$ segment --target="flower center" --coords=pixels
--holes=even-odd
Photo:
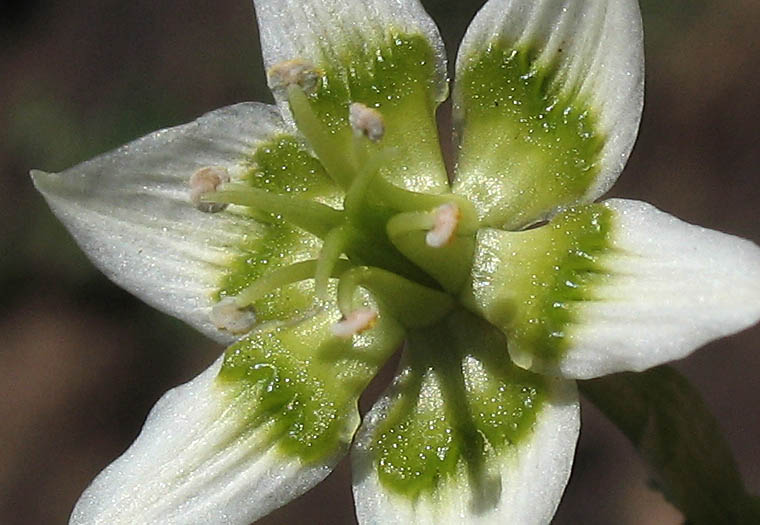
[[[342,334],[360,333],[377,314],[365,312],[352,302],[359,286],[371,291],[381,308],[391,313],[403,325],[418,326],[434,322],[450,311],[454,303],[450,295],[458,292],[469,274],[475,233],[478,224],[474,207],[463,197],[449,193],[433,194],[411,191],[392,184],[382,173],[396,158],[399,150],[384,142],[386,123],[381,110],[353,100],[345,109],[345,118],[353,132],[348,136],[338,134],[315,113],[312,97],[320,78],[319,72],[303,60],[290,60],[270,69],[270,84],[287,98],[293,118],[329,177],[344,193],[342,209],[295,194],[278,194],[240,182],[212,181],[193,193],[200,209],[216,210],[225,205],[233,204],[249,208],[259,217],[269,218],[309,232],[323,241],[317,257],[268,271],[237,293],[233,302],[225,305],[228,316],[246,319],[253,303],[274,290],[290,284],[313,279],[315,303],[322,304],[329,298],[331,279],[337,279],[338,304],[344,319],[335,330]]]

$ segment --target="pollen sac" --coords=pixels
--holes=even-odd
[[[437,208],[435,214],[435,222],[434,226],[426,235],[426,244],[431,247],[438,248],[445,246],[451,241],[456,231],[461,215],[459,208],[455,203],[446,203]]]
[[[347,339],[355,335],[363,332],[373,327],[377,319],[378,313],[372,309],[361,308],[350,313],[342,320],[332,325],[331,329],[333,334],[338,337]]]
[[[380,112],[361,103],[354,102],[349,105],[349,122],[356,136],[365,135],[371,142],[378,142],[384,136],[385,130],[384,120]]]
[[[227,331],[233,334],[243,334],[248,332],[254,325],[256,321],[256,316],[252,309],[248,308],[241,308],[233,297],[224,297],[218,303],[213,306],[209,315],[210,320],[218,329]]]
[[[190,199],[194,206],[201,211],[208,213],[215,213],[221,211],[227,207],[227,203],[221,203],[203,202],[202,199],[204,195],[215,192],[222,183],[229,182],[230,179],[226,169],[219,167],[204,167],[194,173],[189,180],[190,192]]]
[[[291,86],[298,86],[307,93],[311,93],[316,89],[321,75],[314,65],[302,59],[293,59],[276,64],[269,69],[268,73],[269,85],[272,90],[286,90]]]

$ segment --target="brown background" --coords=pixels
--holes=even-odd
[[[166,389],[195,375],[222,350],[173,319],[154,312],[104,279],[85,259],[33,190],[26,174],[31,167],[57,171],[158,128],[185,122],[209,110],[243,100],[268,100],[251,4],[243,0],[156,2],[150,1],[84,0],[5,2],[0,20],[0,382],[0,524],[62,524],[88,481],[134,439],[149,408]],[[760,4],[755,0],[645,0],[642,5],[647,37],[647,101],[639,142],[613,195],[646,200],[689,221],[760,241],[758,169],[760,158],[758,139],[760,70],[757,30],[760,25]],[[623,437],[586,402],[574,473],[554,523],[679,524],[681,516],[648,487],[646,470]],[[717,416],[738,459],[749,488],[760,493],[759,355],[757,351],[760,328],[709,345],[677,366],[694,381]],[[354,524],[348,470],[345,461],[326,482],[261,523]],[[440,25],[451,55],[479,3],[428,0],[423,2]]]

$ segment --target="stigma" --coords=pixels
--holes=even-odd
[[[445,203],[437,208],[434,213],[434,227],[428,231],[425,238],[428,246],[435,248],[439,248],[448,244],[453,238],[458,226],[461,215],[459,208],[455,203]]]
[[[189,179],[190,193],[190,199],[194,206],[201,211],[208,213],[215,213],[221,211],[227,207],[227,203],[221,203],[205,202],[202,200],[205,195],[215,192],[219,186],[223,183],[229,182],[230,179],[226,169],[221,167],[204,167],[194,173]]]
[[[379,314],[374,310],[365,308],[360,308],[349,313],[340,321],[332,325],[331,329],[333,334],[340,338],[348,339],[373,327]]]
[[[381,113],[377,110],[358,102],[352,102],[349,107],[349,122],[353,131],[356,136],[366,136],[371,142],[377,142],[381,140],[385,132],[385,127],[384,120]]]

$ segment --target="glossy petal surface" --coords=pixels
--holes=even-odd
[[[262,104],[248,103],[228,107],[210,113],[189,124],[159,131],[58,174],[32,173],[35,185],[90,258],[110,279],[152,305],[189,323],[206,334],[222,342],[229,342],[234,338],[212,325],[208,316],[220,278],[231,261],[240,256],[243,240],[259,236],[262,228],[250,217],[229,211],[213,214],[201,213],[190,201],[189,179],[199,169],[211,166],[225,168],[231,177],[241,176],[247,169],[246,162],[257,146],[285,129],[275,108]]]
[[[320,130],[315,130],[305,122],[313,116],[294,113],[286,91],[274,88],[273,92],[286,118],[296,117],[295,122],[320,157],[325,167],[336,179],[347,185],[360,164],[344,153],[353,149],[353,135],[349,121],[349,105],[357,102],[381,112],[384,122],[385,134],[382,141],[383,147],[392,149],[383,163],[381,173],[400,186],[417,191],[443,191],[448,185],[438,143],[434,109],[448,94],[445,53],[437,28],[416,0],[363,1],[324,0],[297,2],[290,0],[254,0],[259,23],[265,64],[270,73],[273,67],[292,61],[304,62],[312,66],[318,79],[307,100]]]
[[[539,221],[568,206],[593,201],[612,186],[626,162],[637,133],[643,98],[643,39],[638,5],[635,0],[573,1],[491,0],[478,14],[466,34],[458,55],[454,98],[459,146],[455,191],[471,198],[485,225],[515,229]]]
[[[510,353],[516,363],[533,370],[579,378],[589,378],[620,371],[641,370],[685,356],[707,342],[749,327],[760,319],[760,248],[750,241],[685,223],[645,203],[614,199],[603,203],[574,208],[556,217],[549,225],[524,232],[483,231],[479,234],[472,286],[475,300],[488,319],[507,333]]]
[[[578,402],[574,384],[564,380],[544,378],[515,368],[506,358],[503,335],[469,314],[460,312],[453,315],[444,323],[410,336],[406,362],[395,382],[367,416],[352,453],[354,464],[354,491],[359,523],[383,523],[546,523],[551,519],[568,478],[579,427]]]
[[[340,339],[331,334],[330,326],[341,317],[334,306],[292,325],[256,331],[228,349],[225,356],[192,381],[167,393],[155,406],[135,444],[97,477],[81,498],[72,514],[71,524],[118,524],[150,523],[173,524],[210,523],[248,524],[290,500],[323,479],[346,451],[359,421],[357,400],[360,393],[403,336],[393,320],[380,318],[374,328],[354,338]]]
[[[139,437],[125,453],[99,475],[81,497],[71,517],[70,525],[111,524],[174,524],[219,523],[246,525],[300,494],[327,476],[338,457],[327,463],[306,465],[296,458],[284,458],[278,451],[265,427],[249,428],[245,423],[251,402],[246,396],[220,384],[216,379],[222,359],[192,381],[166,393],[153,409]]]

